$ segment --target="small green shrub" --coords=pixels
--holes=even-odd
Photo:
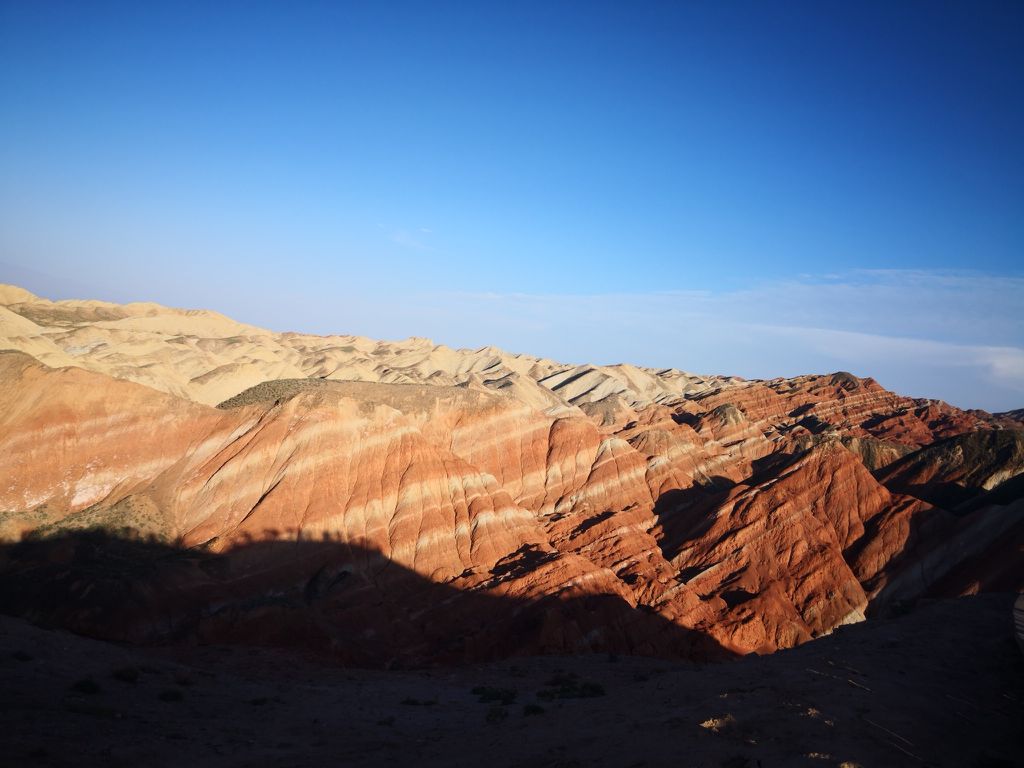
[[[85,678],[77,681],[70,686],[71,690],[75,692],[90,695],[98,694],[101,690],[99,685],[93,680],[89,678]]]
[[[575,685],[579,677],[574,673],[566,673],[559,671],[546,681],[545,681],[544,685],[550,687],[557,687]]]
[[[112,670],[111,675],[112,678],[121,682],[134,684],[138,681],[140,674],[139,668],[132,666],[126,666]]]
[[[517,697],[518,693],[517,689],[511,689],[483,686],[479,686],[472,689],[471,693],[477,696],[479,703],[489,703],[498,702],[504,705],[509,705],[513,703]]]
[[[607,693],[601,684],[588,681],[580,681],[573,675],[571,678],[556,678],[563,681],[556,685],[554,677],[547,683],[548,687],[540,691],[536,695],[540,700],[551,701],[557,699],[588,698],[603,696]]]

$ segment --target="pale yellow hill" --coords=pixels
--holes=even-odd
[[[52,366],[76,366],[139,383],[212,406],[267,380],[310,378],[389,383],[484,388],[524,402],[536,409],[556,413],[577,409],[629,417],[632,410],[653,403],[667,402],[729,382],[725,378],[696,376],[672,369],[659,371],[631,366],[573,366],[542,358],[508,353],[496,348],[454,349],[417,336],[399,341],[378,341],[351,335],[318,336],[298,333],[278,333],[240,323],[213,311],[175,309],[152,303],[119,304],[87,300],[49,301],[13,285],[0,285],[0,347],[23,351]]]

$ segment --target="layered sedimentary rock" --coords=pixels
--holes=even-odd
[[[930,499],[937,504],[954,507],[976,497],[983,491],[989,491],[1024,472],[1024,429],[1005,429],[973,431],[935,443],[884,468],[877,472],[878,479],[887,486]]]
[[[546,359],[505,353],[490,346],[476,350],[457,350],[416,337],[397,342],[378,341],[351,335],[322,337],[293,333],[274,333],[204,310],[178,310],[144,302],[122,305],[96,301],[47,301],[13,286],[2,286],[0,296],[0,331],[6,347],[25,351],[50,366],[77,366],[133,381],[198,402],[214,405],[264,381],[291,378],[315,378],[449,386],[470,381],[513,397],[539,410],[566,408],[571,403],[594,403],[614,393],[624,395],[625,405],[642,405],[708,386],[710,382],[726,381],[723,377],[701,377],[673,370],[654,371],[627,366],[568,366]]]
[[[571,366],[491,349],[453,350],[419,339],[396,342],[270,333],[212,313],[94,302],[49,302],[7,286],[0,291],[0,435],[0,534],[8,543],[0,560],[0,608],[85,632],[138,642],[205,641],[299,643],[361,663],[417,663],[533,652],[613,650],[707,657],[789,647],[919,596],[1021,587],[1021,431],[1016,419],[902,397],[847,373],[758,382],[628,366]],[[110,535],[161,542],[167,551],[143,563],[119,556]]]

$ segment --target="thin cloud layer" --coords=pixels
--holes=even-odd
[[[759,378],[843,369],[879,379],[884,385],[907,394],[944,399],[961,406],[1002,410],[1024,406],[1024,280],[1014,277],[895,270],[805,277],[773,282],[734,292],[677,291],[649,294],[559,295],[483,293],[417,297],[404,311],[421,319],[420,332],[451,343],[478,347],[488,343],[565,360],[608,363],[621,361]]]
[[[844,370],[878,379],[886,387],[908,395],[943,399],[959,406],[998,411],[1024,407],[1024,279],[983,274],[889,270],[801,276],[727,292],[676,290],[653,293],[557,294],[485,292],[413,293],[399,286],[386,296],[374,285],[338,285],[330,279],[295,286],[280,278],[271,286],[257,275],[238,275],[239,289],[227,294],[191,281],[186,288],[155,293],[152,285],[120,285],[117,295],[54,278],[7,264],[8,279],[52,299],[85,296],[120,300],[147,299],[177,306],[212,307],[245,322],[279,330],[358,334],[378,338],[425,336],[452,346],[479,347],[490,345],[567,362],[627,363],[762,378]]]

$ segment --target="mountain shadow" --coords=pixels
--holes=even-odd
[[[874,477],[891,491],[917,497],[933,505],[947,509],[972,508],[986,493],[1004,486],[1003,497],[1010,501],[1020,497],[1021,487],[1007,482],[1024,471],[1024,430],[1001,429],[997,430],[983,430],[957,435],[924,447],[874,472]]]
[[[618,653],[700,660],[726,659],[731,654],[707,634],[672,623],[653,611],[633,607],[618,595],[603,593],[529,597],[534,568],[544,564],[536,552],[523,552],[523,562],[500,563],[495,574],[466,573],[440,584],[399,565],[375,551],[328,539],[313,541],[270,540],[244,543],[223,554],[184,548],[131,535],[90,530],[0,545],[0,611],[48,628],[59,628],[98,639],[142,645],[218,644],[286,647],[317,652],[348,665],[393,668],[496,660],[521,655],[597,653]],[[518,580],[520,596],[511,596],[510,580]]]
[[[662,493],[656,500],[654,510],[660,529],[658,543],[664,557],[671,562],[687,544],[703,535],[715,522],[714,510],[724,503],[735,484],[726,478],[715,477],[708,485],[697,485],[684,489],[675,489]]]

